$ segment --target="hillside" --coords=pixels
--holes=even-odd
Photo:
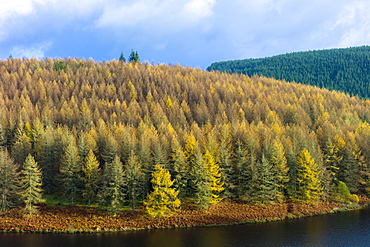
[[[370,188],[369,180],[370,170],[370,101],[365,101],[340,93],[305,85],[280,81],[271,78],[203,71],[196,69],[177,66],[127,63],[117,61],[99,62],[71,59],[62,60],[10,59],[0,62],[0,169],[6,172],[10,163],[4,158],[9,154],[16,164],[22,165],[30,153],[42,170],[43,193],[46,198],[53,198],[67,204],[98,205],[114,212],[124,206],[135,208],[141,205],[151,191],[156,163],[162,165],[170,174],[181,201],[193,203],[201,209],[216,203],[219,199],[238,198],[252,204],[266,204],[291,200],[310,202],[330,199],[336,202],[357,202],[350,193],[367,194]],[[8,203],[18,205],[15,194],[3,196],[2,210],[6,210]],[[95,169],[95,180],[86,174],[93,164],[99,164]],[[17,182],[1,176],[0,184]]]
[[[332,90],[336,90],[366,98],[370,98],[370,47],[368,46],[350,48],[322,50],[293,53],[266,58],[238,60],[234,61],[218,62],[214,63],[206,69],[210,71],[217,70],[232,73],[236,73],[245,74],[250,76],[255,75],[270,77],[287,81],[293,81],[325,88]]]

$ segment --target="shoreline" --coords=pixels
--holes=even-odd
[[[122,211],[115,217],[108,213],[100,211],[95,208],[76,206],[67,206],[63,208],[44,205],[40,205],[40,213],[31,217],[23,217],[17,209],[13,209],[8,213],[0,215],[0,233],[66,233],[70,234],[77,233],[106,233],[130,231],[157,229],[166,229],[219,226],[226,226],[278,221],[349,211],[364,208],[370,204],[367,199],[358,204],[342,205],[327,201],[323,201],[309,204],[296,202],[292,202],[267,205],[252,205],[234,201],[223,201],[206,211],[200,211],[185,207],[181,208],[177,213],[172,216],[164,218],[150,218],[146,216],[143,209]]]

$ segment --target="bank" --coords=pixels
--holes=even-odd
[[[164,218],[151,218],[146,215],[143,208],[135,210],[127,210],[120,212],[114,216],[108,212],[102,211],[92,207],[74,206],[59,207],[41,204],[39,209],[40,213],[31,217],[23,217],[19,209],[13,209],[4,214],[0,215],[0,232],[23,232],[46,233],[82,233],[124,231],[143,229],[171,228],[184,227],[223,225],[232,225],[246,223],[272,221],[296,218],[351,210],[363,207],[369,204],[369,198],[363,198],[358,205],[342,205],[328,201],[322,201],[310,204],[299,202],[278,203],[269,205],[251,205],[241,201],[223,201],[213,206],[206,211],[201,211],[197,210],[190,205],[185,205],[180,209],[173,216]]]

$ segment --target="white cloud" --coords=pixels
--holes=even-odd
[[[200,23],[201,20],[212,15],[213,13],[212,9],[215,3],[215,0],[180,0],[176,1],[170,0],[138,0],[140,1],[129,2],[125,1],[122,3],[109,4],[105,6],[103,15],[97,20],[96,27],[105,28],[110,27],[119,28],[130,27],[128,28],[139,27],[145,29],[154,29],[163,32],[164,30],[173,31],[180,27],[180,29],[194,26]]]
[[[370,7],[370,2],[358,1],[353,2],[345,5],[339,13],[336,21],[334,25],[329,29],[334,33],[338,33],[340,36],[338,42],[338,46],[343,47],[353,46],[358,45],[368,44],[370,40],[370,21],[369,17]]]
[[[14,57],[29,58],[34,58],[41,59],[45,57],[45,51],[49,49],[51,47],[52,43],[50,42],[44,42],[42,43],[30,46],[19,46],[13,47],[10,54]]]

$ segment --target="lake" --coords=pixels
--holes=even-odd
[[[259,223],[231,226],[186,228],[182,229],[165,229],[136,231],[132,232],[80,234],[24,234],[10,233],[0,234],[0,246],[13,247],[35,247],[48,246],[52,247],[63,246],[74,246],[78,247],[89,246],[144,246],[161,247],[210,246],[214,247],[223,246],[370,246],[370,209],[362,209],[353,211],[305,218],[288,220],[275,222]]]

